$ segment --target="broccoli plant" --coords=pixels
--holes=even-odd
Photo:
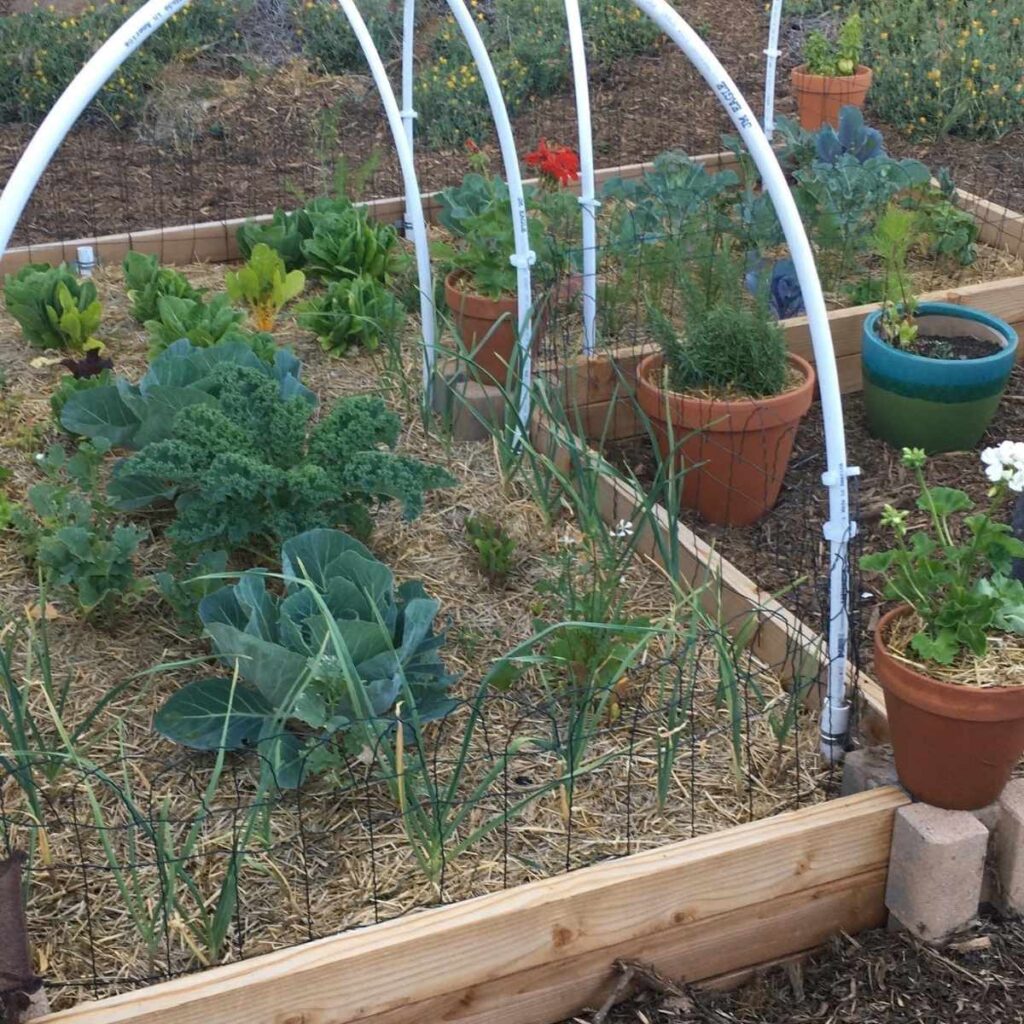
[[[146,532],[136,527],[116,523],[106,504],[98,495],[100,462],[107,449],[107,444],[85,441],[71,457],[57,444],[37,460],[46,480],[29,488],[27,507],[16,511],[14,522],[49,587],[69,595],[85,615],[108,610],[118,602],[145,589],[146,584],[134,576],[133,558]]]
[[[167,533],[178,545],[188,550],[231,549],[287,537],[314,527],[345,525],[364,537],[372,528],[370,507],[382,501],[399,500],[407,518],[414,518],[422,508],[424,491],[455,483],[445,470],[393,452],[402,424],[376,395],[341,398],[321,420],[310,429],[311,405],[303,396],[284,397],[277,381],[252,367],[224,365],[214,368],[208,388],[211,399],[186,406],[173,416],[168,432],[116,466],[108,490],[120,508],[139,508],[163,501],[173,502],[177,514]]]
[[[216,653],[228,667],[237,667],[238,679],[208,678],[193,682],[174,694],[157,714],[154,725],[163,736],[196,750],[255,749],[277,787],[292,787],[332,763],[331,749],[339,735],[350,735],[354,749],[374,748],[400,717],[407,729],[446,715],[455,705],[446,694],[455,678],[447,673],[438,652],[445,638],[433,628],[440,604],[427,596],[419,581],[396,586],[391,571],[354,538],[336,530],[314,529],[285,542],[281,553],[284,593],[280,597],[268,590],[264,572],[244,572],[233,587],[225,587],[202,599],[198,612]]]
[[[158,299],[164,296],[195,301],[200,301],[204,290],[194,288],[184,276],[174,269],[160,266],[156,255],[147,255],[133,251],[126,254],[122,264],[128,297],[132,303],[132,317],[142,325],[160,318]]]
[[[284,261],[278,253],[265,243],[258,243],[253,248],[246,265],[236,272],[227,272],[225,280],[226,291],[232,301],[246,305],[249,309],[252,322],[258,331],[271,331],[275,328],[278,313],[284,305],[301,294],[305,287],[305,276],[301,270],[287,271]]]
[[[8,312],[19,323],[24,337],[33,347],[44,349],[68,349],[81,352],[104,347],[94,336],[101,320],[102,310],[95,286],[91,281],[79,281],[65,264],[54,267],[44,264],[27,264],[16,273],[5,277],[5,301]]]

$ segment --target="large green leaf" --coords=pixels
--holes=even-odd
[[[139,420],[123,399],[116,386],[109,385],[74,392],[65,403],[61,412],[61,425],[71,433],[91,438],[104,438],[113,446],[123,447],[130,443],[139,426]]]
[[[255,689],[222,677],[209,677],[190,683],[171,696],[154,717],[154,729],[166,738],[190,748],[199,750],[236,749],[254,744],[261,732],[266,718],[272,714],[273,708]]]
[[[370,551],[356,539],[338,530],[324,529],[314,529],[286,541],[282,547],[282,572],[287,576],[308,580],[322,592],[326,591],[329,581],[339,573],[339,569],[345,556],[353,552],[370,562],[376,561]]]
[[[307,657],[222,623],[212,623],[206,626],[206,631],[213,641],[217,654],[230,664],[237,662],[241,676],[256,686],[267,701],[284,716],[298,719],[315,728],[321,727],[328,716],[323,701],[304,679],[307,673]]]

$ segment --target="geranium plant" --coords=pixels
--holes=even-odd
[[[990,634],[997,632],[1024,634],[1024,584],[1011,576],[1014,559],[1024,557],[1024,542],[1012,536],[1011,528],[997,516],[1009,493],[1024,493],[1024,442],[1008,442],[983,450],[981,457],[990,484],[988,509],[975,513],[975,504],[963,490],[942,486],[929,486],[925,474],[926,455],[922,449],[903,448],[902,461],[914,474],[920,489],[916,507],[927,514],[926,526],[911,528],[909,511],[886,505],[881,519],[897,540],[894,549],[861,557],[861,569],[884,576],[884,597],[909,604],[916,616],[918,627],[909,644],[914,653],[926,662],[951,665],[965,649],[979,658],[986,654]]]

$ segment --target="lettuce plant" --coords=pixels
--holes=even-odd
[[[337,530],[314,529],[286,541],[281,550],[283,594],[267,589],[267,574],[256,570],[243,573],[234,586],[223,588],[201,600],[199,615],[216,654],[228,667],[236,667],[240,681],[211,677],[189,684],[172,696],[156,716],[155,727],[165,737],[194,749],[255,749],[278,786],[292,787],[332,762],[331,746],[340,735],[354,729],[358,748],[372,747],[401,720],[414,725],[445,716],[455,705],[446,694],[454,678],[446,672],[438,652],[445,638],[433,628],[440,604],[427,596],[420,581],[396,585],[391,571],[357,540]]]
[[[162,295],[157,298],[157,317],[144,323],[151,337],[151,355],[155,356],[177,340],[185,338],[197,347],[210,347],[225,339],[229,332],[237,328],[244,315],[241,311],[234,309],[228,295],[216,295],[208,302],[202,299],[179,298],[171,295]]]
[[[404,311],[400,303],[390,291],[376,279],[368,275],[332,281],[325,293],[306,301],[298,309],[297,322],[303,327],[315,333],[323,349],[333,354],[343,355],[353,346],[360,346],[372,352],[397,335],[404,317]]]
[[[365,210],[350,205],[346,208],[317,215],[315,206],[312,214],[314,227],[311,237],[301,244],[306,267],[311,274],[329,281],[366,276],[383,283],[400,273],[407,261],[394,228],[370,221]]]
[[[272,331],[276,324],[277,315],[284,305],[301,294],[305,287],[305,276],[301,270],[287,271],[283,260],[279,254],[264,242],[254,246],[246,265],[237,271],[227,273],[225,279],[226,292],[232,301],[246,305],[249,309],[251,318],[258,331]]]
[[[9,313],[19,323],[24,337],[33,347],[44,349],[68,349],[81,352],[104,347],[94,336],[101,320],[102,310],[95,286],[90,280],[79,281],[65,264],[54,267],[44,264],[27,264],[16,273],[5,277],[5,302]]]
[[[194,288],[184,276],[172,268],[161,267],[156,256],[132,251],[127,253],[122,263],[127,294],[132,304],[132,317],[141,324],[161,318],[158,303],[159,298],[165,296],[196,301],[200,301],[204,290]]]

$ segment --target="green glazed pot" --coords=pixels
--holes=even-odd
[[[923,334],[990,338],[1001,345],[1001,351],[983,358],[964,360],[942,360],[912,354],[890,346],[878,337],[879,310],[866,317],[862,331],[863,398],[868,429],[873,435],[898,448],[907,447],[923,448],[928,454],[975,448],[995,413],[1015,362],[1018,338],[1014,330],[1002,320],[978,310],[947,303],[921,303],[915,320]]]

